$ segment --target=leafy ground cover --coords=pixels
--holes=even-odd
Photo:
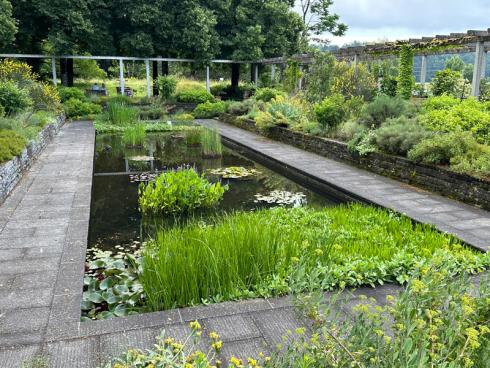
[[[322,294],[313,293],[299,296],[295,302],[305,320],[313,320],[311,334],[302,328],[290,332],[269,356],[259,353],[246,359],[231,357],[227,365],[234,368],[255,367],[293,368],[316,367],[452,367],[457,368],[470,367],[485,368],[490,357],[489,296],[488,277],[483,279],[479,287],[475,287],[466,275],[454,276],[453,261],[442,253],[429,262],[414,269],[413,279],[409,281],[405,290],[397,296],[387,295],[387,305],[382,307],[364,297],[354,306],[352,319],[339,312],[341,307],[352,302],[350,297],[337,295],[325,302]],[[215,331],[208,331],[210,344],[207,350],[202,351],[202,328],[197,321],[190,323],[191,334],[184,340],[177,340],[163,331],[157,339],[155,347],[146,351],[135,349],[130,350],[108,363],[106,368],[119,368],[128,366],[169,365],[176,367],[198,367],[209,368],[223,364],[217,359],[225,345]]]
[[[140,277],[148,307],[154,311],[204,302],[214,302],[252,297],[277,295],[314,289],[321,290],[331,290],[338,287],[382,284],[386,282],[407,282],[416,265],[428,262],[436,253],[449,253],[453,263],[452,267],[470,271],[482,270],[489,265],[490,256],[480,254],[464,247],[451,237],[440,233],[427,226],[413,225],[409,219],[373,208],[355,205],[322,210],[304,209],[280,209],[266,210],[253,213],[237,213],[205,225],[198,223],[159,232],[154,241],[148,244],[144,253],[143,272]]]
[[[56,89],[52,86],[39,80],[38,76],[34,74],[27,64],[6,59],[0,62],[0,164],[9,160],[21,153],[29,141],[37,139],[39,133],[46,125],[54,123],[61,110],[60,98]]]

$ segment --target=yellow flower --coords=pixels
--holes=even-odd
[[[316,248],[315,253],[317,256],[322,256],[323,254],[323,250],[319,249],[317,249]]]
[[[264,353],[263,352],[259,352],[258,356],[260,357],[258,358],[263,358],[264,357]]]
[[[299,258],[297,257],[292,257],[291,260],[292,263],[298,263],[299,262]]]
[[[248,358],[248,362],[251,367],[256,367],[257,365],[257,360],[250,358]]]
[[[197,320],[196,321],[190,322],[190,328],[194,331],[196,331],[201,330],[201,326]]]
[[[305,333],[305,328],[297,328],[295,331],[296,334],[299,335],[304,335]]]
[[[219,353],[221,351],[222,347],[223,344],[221,340],[217,341],[216,340],[213,344],[212,342],[212,347],[215,351]]]
[[[219,340],[219,335],[215,332],[214,331],[210,333],[209,336],[212,340]]]
[[[241,367],[243,363],[241,359],[235,358],[237,357],[232,356],[230,360],[230,363],[237,367]]]

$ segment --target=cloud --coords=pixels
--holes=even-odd
[[[383,39],[412,38],[457,32],[464,32],[470,29],[486,29],[490,27],[490,0],[336,0],[332,8],[333,12],[339,14],[342,21],[349,26],[349,30],[345,36],[339,38],[325,35],[335,43],[349,42],[353,40],[372,41]]]

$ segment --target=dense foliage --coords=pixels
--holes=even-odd
[[[398,95],[405,99],[409,99],[412,95],[413,88],[415,84],[415,80],[413,76],[413,60],[414,54],[413,50],[410,45],[402,45],[400,52],[400,61],[399,74],[397,86],[398,90]]]
[[[141,278],[148,304],[154,311],[206,301],[217,301],[255,296],[265,296],[289,293],[294,286],[295,292],[313,288],[319,290],[329,290],[340,285],[356,286],[394,281],[403,282],[408,280],[416,264],[426,262],[437,250],[446,252],[461,269],[481,267],[488,259],[458,245],[456,241],[425,226],[414,225],[406,218],[372,208],[357,205],[322,210],[302,209],[278,209],[236,214],[206,225],[199,223],[160,232],[145,252],[144,269]]]
[[[193,168],[189,169],[181,168],[175,171],[169,171],[162,174],[153,182],[146,184],[142,183],[139,190],[139,205],[142,212],[150,214],[175,214],[188,213],[200,208],[206,208],[211,207],[218,203],[222,198],[228,186],[222,186],[221,183],[210,183],[203,175],[199,175]]]

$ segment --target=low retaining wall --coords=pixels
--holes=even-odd
[[[326,157],[348,163],[381,175],[391,177],[403,182],[421,187],[461,201],[477,205],[490,211],[490,182],[467,175],[456,173],[443,168],[416,163],[405,158],[376,152],[363,156],[348,150],[346,143],[305,134],[278,127],[274,127],[265,135],[270,138]],[[253,132],[259,132],[253,120],[239,120],[230,114],[225,114],[220,117],[222,121]]]
[[[30,141],[20,155],[5,163],[0,165],[0,204],[4,202],[7,197],[21,179],[24,172],[28,169],[41,153],[47,145],[59,131],[62,126],[65,122],[65,116],[60,116],[55,123],[45,126],[39,134],[37,141]]]

